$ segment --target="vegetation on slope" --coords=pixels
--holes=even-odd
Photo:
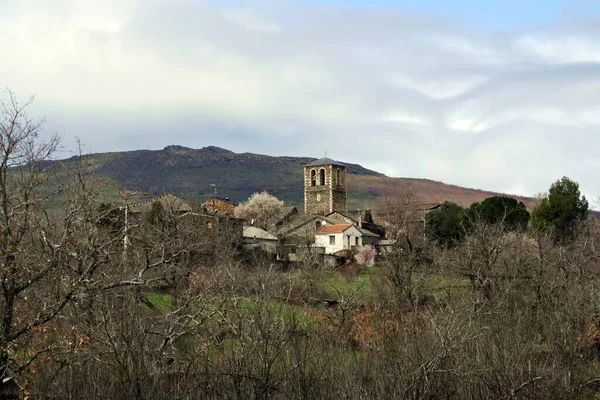
[[[113,153],[93,154],[68,159],[59,162],[68,165],[83,160],[85,166],[96,174],[113,180],[122,189],[139,192],[141,196],[152,197],[166,193],[171,193],[191,200],[202,201],[214,194],[216,187],[218,195],[239,202],[244,201],[256,192],[266,191],[289,204],[300,206],[303,201],[303,166],[315,159],[304,157],[276,157],[247,153],[237,153],[211,146],[200,149],[194,149],[178,146],[169,146],[162,150],[143,150]],[[490,196],[491,192],[469,189],[424,179],[404,178],[391,178],[355,164],[348,164],[348,201],[350,209],[375,207],[379,198],[401,196],[411,193],[415,200],[425,203],[452,201],[465,206]]]

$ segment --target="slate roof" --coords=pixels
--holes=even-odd
[[[317,166],[332,165],[346,167],[346,164],[343,163],[338,161],[333,160],[327,157],[324,157],[305,165],[306,166]]]
[[[378,237],[380,237],[380,235],[376,233],[372,232],[369,230],[362,228],[358,227],[359,231],[361,232],[363,236]]]
[[[250,226],[248,227],[243,228],[243,236],[247,238],[255,238],[265,240],[278,240],[278,238],[277,237],[262,229],[256,227]]]
[[[347,229],[352,226],[354,225],[352,224],[338,224],[336,225],[327,225],[323,226],[316,231],[317,234],[338,233],[344,232]]]
[[[294,206],[284,206],[282,214],[284,217],[282,218],[284,218],[290,215],[291,213],[296,212],[297,212],[297,208]]]
[[[325,217],[330,218],[335,218],[330,216],[333,216],[331,215],[338,214],[352,221],[356,224],[358,223],[358,219],[356,218],[351,217],[346,214],[339,211],[333,211],[325,215]],[[346,222],[348,222],[347,220]]]

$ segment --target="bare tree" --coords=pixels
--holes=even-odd
[[[126,269],[122,267],[122,260],[112,255],[121,253],[121,237],[102,233],[98,229],[99,214],[96,197],[100,189],[94,189],[78,163],[75,168],[58,171],[51,170],[49,161],[61,142],[55,134],[45,141],[40,136],[45,120],[33,120],[25,113],[32,100],[20,105],[13,93],[8,90],[8,101],[2,104],[0,110],[0,280],[0,390],[15,386],[14,381],[41,356],[65,345],[53,335],[60,330],[61,321],[56,318],[71,305],[89,311],[96,293],[117,287],[140,284],[143,280],[143,271],[135,274],[135,278],[125,277]]]
[[[8,101],[0,106],[0,256],[1,260],[0,313],[2,317],[0,325],[0,377],[4,385],[20,373],[40,352],[35,352],[31,357],[18,363],[15,359],[17,350],[23,337],[30,334],[35,328],[53,319],[57,314],[75,295],[73,285],[67,285],[43,302],[32,302],[28,296],[41,282],[55,271],[63,256],[62,243],[50,244],[45,233],[48,226],[43,207],[50,194],[46,186],[48,175],[41,170],[41,163],[49,159],[60,143],[55,135],[45,142],[38,141],[45,120],[34,121],[27,116],[25,110],[33,98],[21,106],[12,92],[8,91]]]
[[[408,193],[400,198],[385,198],[380,203],[380,217],[386,229],[386,236],[392,241],[392,245],[381,257],[384,275],[394,288],[397,294],[402,294],[413,306],[417,304],[420,297],[416,290],[419,279],[414,275],[418,268],[423,263],[426,245],[423,227],[423,212],[415,202],[412,193]]]

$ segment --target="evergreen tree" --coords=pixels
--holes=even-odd
[[[525,229],[531,217],[525,206],[522,202],[517,202],[516,199],[504,196],[494,196],[485,199],[482,203],[473,203],[464,213],[463,224],[467,230],[475,223],[480,222],[489,225],[501,222],[509,230],[518,230]]]
[[[453,246],[459,242],[463,235],[464,231],[461,223],[464,210],[461,206],[451,202],[444,202],[439,208],[430,212],[426,215],[425,222],[426,235],[431,239],[435,240],[440,246],[448,248]]]
[[[574,231],[578,223],[587,218],[588,210],[588,201],[580,192],[578,183],[565,176],[552,184],[549,190],[548,196],[542,199],[540,203],[534,210],[532,216],[532,225],[534,229],[544,231],[552,232],[556,240],[561,242],[569,239],[574,235]]]

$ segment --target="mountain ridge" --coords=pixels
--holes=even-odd
[[[312,157],[272,156],[247,152],[238,153],[215,146],[208,146],[196,149],[178,145],[170,145],[160,150],[148,150],[144,149],[119,152],[91,153],[49,163],[74,164],[81,160],[85,167],[97,175],[108,178],[116,183],[120,190],[139,192],[141,197],[150,197],[171,193],[195,201],[202,201],[216,194],[238,202],[246,200],[252,193],[265,190],[290,204],[301,206],[303,202],[303,166],[317,159]],[[500,193],[463,187],[423,178],[389,177],[379,172],[340,160],[348,167],[348,208],[372,208],[384,199],[410,196],[416,201],[426,203],[452,201],[464,206]],[[531,198],[506,194],[530,204]]]

